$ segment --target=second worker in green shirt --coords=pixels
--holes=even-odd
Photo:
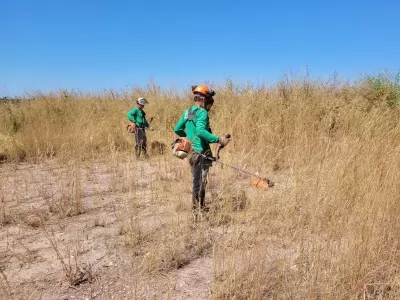
[[[139,158],[142,153],[144,157],[148,157],[147,152],[147,138],[145,130],[148,129],[152,130],[150,125],[146,118],[146,114],[144,111],[144,106],[148,103],[147,99],[141,97],[136,101],[137,107],[130,110],[127,114],[128,120],[135,124],[135,130],[134,134],[135,138],[135,149],[136,157]]]

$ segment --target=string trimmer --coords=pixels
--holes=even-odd
[[[230,165],[219,160],[220,156],[220,151],[225,147],[221,145],[218,149],[215,157],[211,157],[201,154],[200,155],[206,159],[207,159],[222,165],[222,166],[226,166],[231,168],[239,172],[246,173],[244,174],[250,175],[253,177],[251,181],[251,183],[253,187],[265,190],[274,186],[274,182],[270,179],[257,175],[237,167]],[[226,138],[230,139],[231,135],[227,133]]]

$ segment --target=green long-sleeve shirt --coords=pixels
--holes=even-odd
[[[146,128],[150,126],[147,120],[146,120],[144,111],[143,111],[136,107],[137,108],[134,108],[127,113],[127,117],[129,121],[136,124],[136,126],[144,128],[142,127],[145,127]]]
[[[209,143],[218,143],[219,137],[211,133],[208,115],[208,112],[203,108],[201,108],[195,105],[190,109],[196,114],[193,121],[188,120],[188,113],[189,109],[185,110],[180,119],[177,123],[174,128],[174,132],[181,137],[187,137],[191,141],[193,150],[199,152],[209,149]]]

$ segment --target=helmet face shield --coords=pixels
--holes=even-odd
[[[211,108],[214,103],[214,99],[211,97],[205,97],[199,94],[195,94],[194,99],[196,101],[204,101],[204,107],[207,111]]]
[[[195,95],[194,98],[195,101],[200,101],[204,100],[204,107],[207,111],[211,108],[214,103],[214,101],[213,96],[217,93],[213,90],[204,85],[196,86],[198,85],[194,85],[190,88],[192,88],[192,93]]]
[[[199,94],[205,97],[212,97],[216,95],[215,91],[208,88],[207,86],[203,85],[198,85],[200,86],[195,85],[193,86],[192,87],[192,93],[195,94]]]
[[[211,97],[206,97],[205,99],[205,103],[204,107],[208,112],[214,103],[214,99]]]
[[[144,98],[139,98],[136,102],[137,104],[142,105],[148,104],[148,101]]]

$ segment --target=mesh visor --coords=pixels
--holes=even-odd
[[[207,97],[205,100],[205,105],[209,105],[210,106],[214,104],[214,99],[211,97]]]

